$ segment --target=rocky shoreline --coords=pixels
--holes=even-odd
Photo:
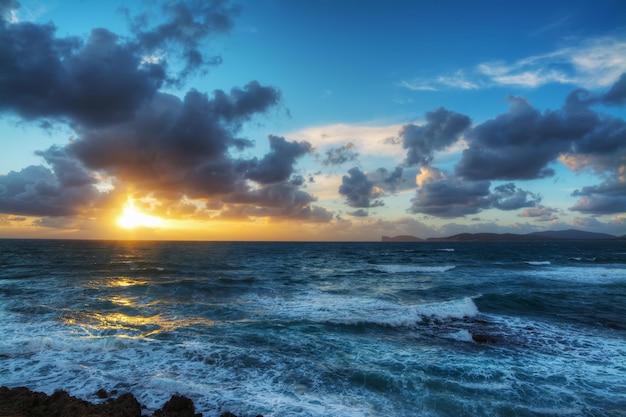
[[[99,390],[95,395],[102,400],[102,403],[93,403],[71,396],[66,391],[57,391],[50,395],[40,392],[35,392],[25,387],[9,388],[2,386],[0,390],[0,417],[144,417],[148,416],[155,417],[202,417],[202,413],[196,413],[194,404],[192,400],[184,396],[174,395],[159,409],[150,414],[143,414],[146,410],[131,393],[127,393],[117,396],[117,392],[108,393],[104,390]],[[238,417],[229,411],[221,413],[220,417]]]

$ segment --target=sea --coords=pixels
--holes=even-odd
[[[205,417],[230,411],[240,416],[396,416],[626,416],[626,241],[481,243],[419,242],[318,243],[23,240],[0,240],[0,386],[23,386],[50,394],[60,389],[82,399],[97,402],[96,390],[132,394],[150,411],[161,407],[173,394],[188,396]]]

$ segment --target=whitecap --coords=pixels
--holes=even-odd
[[[296,299],[268,298],[256,300],[263,309],[262,313],[292,320],[302,320],[346,324],[373,324],[396,327],[403,326],[412,326],[429,319],[439,320],[458,319],[479,315],[478,309],[471,297],[442,301],[436,301],[413,304],[400,304],[375,298],[336,295],[324,293],[310,294]]]
[[[525,263],[529,265],[536,266],[542,266],[551,265],[551,262],[549,261],[526,261]]]
[[[382,272],[394,274],[399,273],[439,273],[448,271],[457,267],[454,265],[445,265],[441,266],[427,265],[415,265],[393,264],[384,264],[382,265],[376,265],[375,268]]]

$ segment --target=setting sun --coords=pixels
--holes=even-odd
[[[160,227],[163,223],[161,218],[143,213],[136,209],[132,200],[129,199],[124,208],[123,213],[117,220],[118,225],[124,228],[130,229],[138,227],[147,227],[151,228]]]

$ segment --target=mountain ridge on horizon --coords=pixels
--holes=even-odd
[[[584,240],[611,240],[626,239],[626,236],[617,236],[605,233],[588,232],[575,229],[566,229],[568,230],[555,231],[553,230],[523,234],[503,233],[462,233],[444,237],[437,237],[424,239],[409,235],[401,235],[393,237],[386,236],[382,236],[381,241],[386,242],[487,242],[491,241],[496,242],[529,241],[551,241]]]

